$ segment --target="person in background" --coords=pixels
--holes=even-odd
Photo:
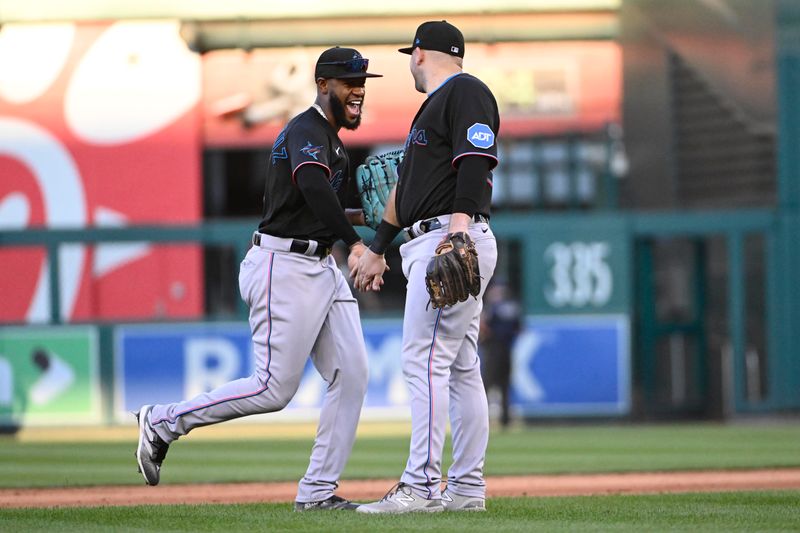
[[[491,285],[485,294],[481,331],[481,371],[488,398],[491,404],[493,390],[498,390],[501,398],[501,409],[500,424],[504,429],[510,425],[510,390],[513,346],[522,328],[522,315],[520,305],[510,295],[507,284],[501,280]]]

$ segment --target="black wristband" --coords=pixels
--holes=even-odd
[[[371,251],[378,255],[383,255],[388,247],[397,235],[403,228],[394,225],[384,220],[382,220],[378,227],[374,238],[369,247]]]

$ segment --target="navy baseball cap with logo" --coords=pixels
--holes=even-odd
[[[357,50],[350,48],[337,47],[339,46],[325,50],[320,56],[317,61],[315,69],[315,79],[322,78],[333,78],[342,79],[353,78],[382,77],[382,75],[367,72],[369,60],[363,57]]]
[[[462,58],[464,57],[464,38],[460,30],[453,25],[444,20],[440,21],[429,21],[422,24],[418,27],[412,45],[409,47],[399,49],[398,51],[405,54],[412,54],[413,50],[418,47],[425,50],[431,50],[445,53]]]

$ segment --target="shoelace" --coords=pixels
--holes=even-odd
[[[380,501],[382,501],[381,502],[386,500],[398,492],[399,492],[402,487],[406,486],[406,484],[402,482],[399,482],[391,488]]]

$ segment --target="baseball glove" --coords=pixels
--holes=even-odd
[[[383,217],[383,212],[389,196],[398,179],[397,168],[402,161],[404,152],[399,150],[365,158],[364,164],[358,166],[356,170],[356,180],[359,194],[364,213],[365,224],[376,230]]]
[[[470,295],[476,298],[480,292],[481,284],[478,256],[474,243],[466,232],[448,233],[446,238],[437,246],[435,254],[429,261],[426,271],[426,285],[430,298],[430,303],[434,309],[455,305],[456,303],[466,301]]]

